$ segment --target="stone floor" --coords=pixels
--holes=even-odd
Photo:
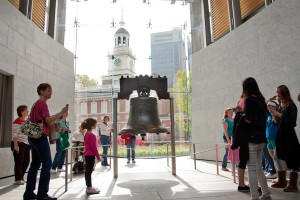
[[[86,199],[113,200],[167,200],[171,199],[184,200],[214,200],[218,199],[227,200],[250,200],[250,194],[237,192],[237,184],[233,182],[231,172],[226,172],[220,171],[219,175],[216,174],[216,166],[214,162],[197,161],[197,170],[194,169],[194,161],[187,157],[178,157],[176,160],[177,165],[176,176],[172,175],[171,170],[167,165],[167,159],[137,159],[135,164],[127,164],[125,159],[119,159],[118,178],[113,178],[113,170],[107,167],[103,167],[98,163],[92,177],[94,187],[98,187],[101,191],[100,194],[92,195],[85,194],[85,183],[84,174],[80,174],[74,175],[73,180],[68,182],[68,189],[65,193],[65,172],[53,174],[51,178],[49,195],[55,196],[62,200],[63,199],[81,200]],[[25,186],[17,186],[13,184],[13,177],[0,179],[0,200],[21,200]],[[300,193],[285,193],[280,189],[271,188],[272,196],[272,200],[285,200],[300,199]],[[271,185],[271,180],[267,182]]]

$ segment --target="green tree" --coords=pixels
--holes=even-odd
[[[75,80],[78,87],[81,88],[89,87],[98,86],[99,84],[95,79],[91,79],[88,75],[83,75],[77,74],[76,76],[76,80]]]
[[[178,70],[176,74],[175,79],[175,83],[173,84],[173,88],[169,88],[169,92],[173,94],[174,99],[175,127],[177,133],[180,132],[180,129],[184,129],[183,130],[185,134],[185,138],[188,139],[187,137],[191,129],[190,125],[191,125],[190,117],[191,113],[192,97],[191,99],[192,83],[192,72],[190,71],[188,75],[188,77],[185,70]]]

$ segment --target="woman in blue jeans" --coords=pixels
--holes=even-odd
[[[222,133],[224,142],[226,146],[225,147],[225,152],[222,163],[222,168],[220,168],[224,171],[230,171],[227,169],[228,151],[228,145],[232,144],[231,143],[231,140],[233,129],[234,124],[232,116],[233,116],[233,109],[231,108],[226,108],[224,112],[224,116],[222,121],[223,127],[223,131]]]
[[[102,146],[103,150],[102,155],[103,161],[101,163],[102,166],[110,166],[107,161],[108,145],[110,145],[110,135],[113,129],[111,127],[109,123],[110,119],[111,118],[107,115],[106,114],[103,118],[103,120],[100,124],[100,142]]]
[[[44,134],[40,138],[36,139],[32,138],[27,138],[31,148],[31,162],[27,177],[27,182],[25,192],[23,196],[24,200],[38,199],[39,200],[55,200],[58,198],[51,197],[47,194],[49,190],[50,178],[50,171],[52,162],[49,142],[47,137],[50,133],[50,125],[60,118],[64,113],[68,112],[68,106],[64,107],[60,112],[54,115],[50,116],[50,115],[46,101],[51,98],[52,92],[52,88],[50,84],[46,83],[42,83],[37,87],[37,91],[39,98],[33,106],[32,111],[30,114],[30,118],[31,122],[38,123],[43,123],[44,130]],[[36,188],[37,174],[40,167],[42,165],[39,180],[37,195],[33,192]]]
[[[270,192],[267,183],[266,178],[264,174],[261,166],[262,160],[262,152],[265,145],[267,143],[266,134],[267,106],[264,98],[260,91],[257,83],[255,79],[251,77],[244,79],[242,86],[243,88],[243,93],[245,97],[244,120],[245,131],[246,130],[244,137],[246,137],[247,145],[249,151],[247,164],[248,168],[248,172],[249,182],[250,187],[251,199],[256,200],[271,200]],[[261,197],[258,190],[258,183],[260,185],[262,192]],[[244,156],[240,153],[240,158]]]

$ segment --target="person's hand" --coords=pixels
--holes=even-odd
[[[270,100],[276,100],[277,96],[276,94],[275,96],[271,97]]]
[[[15,144],[14,149],[16,152],[17,153],[19,153],[19,147],[20,146],[16,145]]]
[[[68,106],[66,106],[62,108],[61,113],[65,113],[68,112],[69,109]]]

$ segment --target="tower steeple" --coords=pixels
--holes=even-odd
[[[119,23],[120,27],[122,27],[126,24],[125,23],[123,19],[123,7],[122,5],[121,14],[121,19]]]

